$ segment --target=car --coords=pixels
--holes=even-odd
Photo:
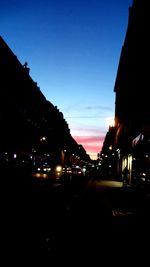
[[[42,166],[37,166],[37,169],[36,167],[37,172],[44,173],[50,173],[51,169],[51,167],[47,165],[40,165]]]
[[[75,166],[73,166],[72,169],[72,175],[82,176],[83,175],[83,171],[81,167],[77,165]]]

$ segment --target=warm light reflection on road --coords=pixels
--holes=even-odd
[[[96,187],[99,188],[103,187],[108,188],[110,188],[115,187],[113,188],[118,188],[122,187],[122,182],[118,181],[106,180],[98,180],[100,181],[96,180],[98,181],[94,181]]]

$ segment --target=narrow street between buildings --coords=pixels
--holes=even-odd
[[[72,182],[65,185],[58,181],[54,183],[47,181],[34,181],[25,183],[23,187],[22,183],[5,189],[5,206],[2,214],[3,222],[3,247],[15,262],[19,260],[18,255],[26,261],[41,262],[43,267],[45,264],[60,263],[70,263],[70,267],[75,262],[88,261],[94,259],[103,259],[107,262],[110,252],[115,258],[116,253],[121,255],[127,252],[126,259],[136,247],[137,257],[141,254],[141,250],[145,249],[150,236],[149,229],[149,219],[150,205],[149,196],[130,188],[123,188],[122,183],[113,179],[103,180],[99,178],[95,179],[92,178],[84,181]]]

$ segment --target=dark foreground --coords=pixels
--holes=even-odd
[[[109,262],[116,264],[130,260],[136,261],[141,260],[144,262],[149,256],[150,229],[149,208],[149,194],[145,195],[130,188],[123,188],[121,183],[113,180],[102,181],[99,176],[96,181],[93,177],[86,179],[82,177],[83,180],[77,179],[70,182],[63,183],[59,181],[37,180],[19,173],[14,181],[10,176],[2,183],[1,192],[2,197],[1,228],[1,250],[6,267],[7,261],[20,266],[27,265],[38,266],[60,266],[64,264],[71,266],[77,265],[104,266]]]

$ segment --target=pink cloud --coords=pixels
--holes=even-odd
[[[102,142],[104,137],[102,135],[101,137],[97,136],[74,136],[75,139],[78,140],[78,143],[84,143],[82,142],[87,143],[96,143],[94,142],[98,143],[96,142]]]
[[[104,136],[73,136],[73,137],[77,142],[78,144],[82,144],[84,148],[88,154],[95,153],[99,153],[102,147],[104,139]]]
[[[72,126],[72,131],[81,132],[82,132],[86,133],[84,132],[88,133],[86,132],[91,133],[91,136],[95,135],[95,134],[100,136],[105,135],[105,132],[107,131],[103,130],[102,130],[94,128],[88,128],[82,127],[84,128],[80,127],[77,127],[73,128]]]

